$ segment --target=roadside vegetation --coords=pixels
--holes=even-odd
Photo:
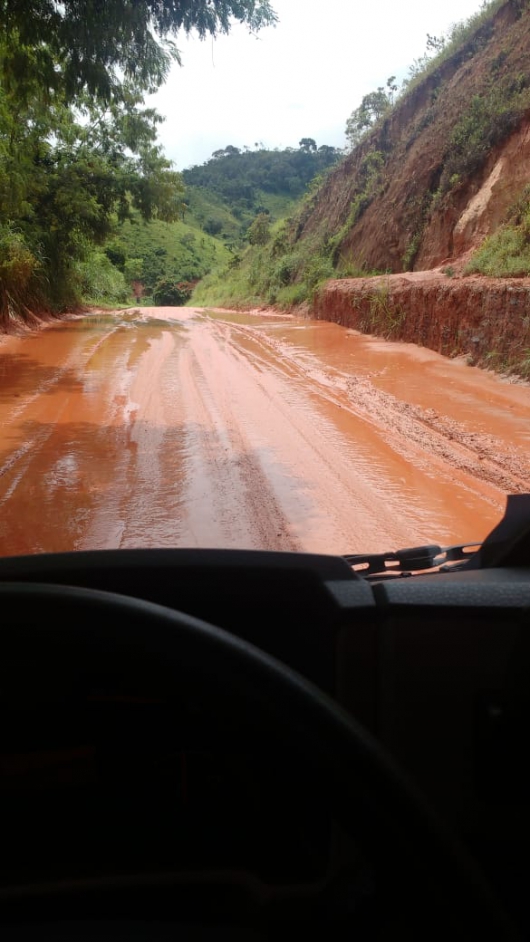
[[[128,296],[133,296],[135,303],[152,304],[161,284],[172,283],[176,285],[184,282],[194,284],[211,269],[227,262],[231,255],[223,242],[188,224],[182,219],[168,223],[159,220],[145,221],[139,213],[134,213],[117,228],[116,233],[105,243],[104,254],[123,278]]]
[[[297,236],[305,220],[312,211],[321,188],[333,171],[333,163],[314,177],[291,215],[271,225],[259,214],[247,233],[247,243],[243,250],[234,254],[229,263],[204,278],[193,292],[193,304],[244,305],[274,304],[286,308],[312,301],[321,286],[330,278],[359,277],[382,272],[366,269],[361,260],[357,263],[345,258],[341,252],[342,240],[381,186],[385,155],[374,150],[363,158],[356,189],[344,223],[335,232],[323,234],[320,230],[302,239]]]
[[[481,169],[493,147],[509,135],[530,109],[530,75],[525,67],[510,67],[511,44],[498,45],[483,68],[477,92],[462,101],[443,141],[443,151],[426,187],[393,196],[386,216],[403,238],[398,255],[389,262],[383,237],[379,257],[365,255],[363,238],[356,239],[367,213],[386,199],[398,164],[434,130],[446,110],[445,90],[458,64],[469,63],[491,40],[494,15],[504,6],[522,16],[528,12],[529,0],[491,0],[465,22],[453,25],[445,36],[427,36],[426,48],[400,86],[393,75],[362,99],[346,121],[347,154],[305,136],[296,147],[270,151],[259,141],[242,148],[226,145],[203,164],[176,174],[156,140],[161,118],[143,99],[163,83],[172,61],[179,60],[175,39],[179,29],[205,36],[228,31],[234,18],[255,30],[276,20],[268,0],[187,0],[177,3],[145,1],[109,0],[94,23],[92,0],[68,0],[56,6],[45,0],[17,4],[0,0],[0,331],[14,322],[30,322],[37,316],[74,308],[82,303],[168,303],[171,296],[211,305],[311,305],[326,280],[414,269],[421,261],[422,238],[435,215],[451,212],[470,177]],[[486,241],[469,263],[468,271],[501,276],[530,275],[529,193],[525,191],[503,227]],[[423,95],[428,103],[398,138],[391,136],[392,121]],[[338,210],[330,217],[328,196],[336,185]],[[80,28],[88,20],[92,30]]]
[[[520,277],[530,275],[530,186],[526,186],[517,202],[512,206],[507,215],[506,223],[484,241],[467,265],[465,273],[477,273],[493,277]]]
[[[122,300],[129,290],[127,272],[116,266],[103,247],[125,220],[157,220],[168,223],[180,218],[184,211],[182,180],[165,158],[156,140],[160,116],[144,104],[144,97],[163,83],[172,60],[179,59],[174,39],[179,30],[197,30],[201,37],[228,31],[234,18],[255,30],[276,20],[268,0],[183,0],[177,4],[147,1],[109,0],[95,8],[91,0],[65,0],[60,4],[34,0],[19,4],[0,0],[0,329],[7,329],[13,321],[30,322],[37,316],[74,307],[84,298]]]
[[[330,278],[338,277],[329,250],[323,250],[320,245],[307,239],[297,245],[290,242],[292,219],[287,222],[281,221],[263,232],[261,240],[250,245],[240,253],[236,253],[226,265],[208,275],[198,283],[191,298],[196,305],[243,306],[275,305],[285,309],[310,301],[321,286]],[[378,273],[343,267],[341,277],[353,277]]]
[[[0,324],[5,326],[12,318],[27,320],[33,312],[60,310],[77,304],[82,296],[124,299],[124,284],[119,272],[114,272],[100,248],[119,220],[126,218],[135,210],[147,219],[154,217],[170,220],[178,217],[182,200],[182,183],[155,143],[158,118],[152,110],[143,108],[140,91],[130,86],[122,88],[119,101],[102,103],[84,94],[69,102],[63,87],[54,91],[23,78],[0,90]]]

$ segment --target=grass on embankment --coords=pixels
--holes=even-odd
[[[477,273],[491,277],[522,277],[530,275],[530,184],[523,188],[518,198],[507,212],[504,224],[483,241],[464,269],[465,274]]]
[[[335,267],[328,246],[323,246],[319,234],[315,238],[296,241],[293,237],[296,221],[296,217],[276,223],[271,228],[266,244],[249,246],[239,254],[234,254],[229,263],[214,271],[201,280],[195,289],[190,304],[238,307],[273,305],[281,309],[286,309],[306,303],[311,304],[320,287],[330,278],[365,276],[370,273],[353,267],[339,270]]]

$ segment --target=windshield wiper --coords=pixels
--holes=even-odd
[[[478,552],[482,544],[478,542],[468,542],[468,543],[446,547],[442,547],[438,545],[427,545],[399,550],[380,554],[356,555],[345,555],[344,558],[358,574],[366,578],[397,575],[402,576],[410,576],[414,573],[437,569],[441,571],[455,571],[467,564],[468,560]]]
[[[514,495],[508,495],[505,513],[500,522],[482,542],[472,542],[446,547],[427,545],[379,554],[357,555],[345,555],[344,558],[358,574],[366,578],[391,578],[395,576],[407,576],[432,570],[447,572],[463,569],[467,570],[509,567],[530,567],[530,493]]]

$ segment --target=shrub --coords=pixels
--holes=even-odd
[[[404,271],[412,271],[416,257],[417,257],[421,243],[421,232],[417,232],[410,240],[408,244],[402,259],[402,266]]]
[[[127,301],[130,293],[123,273],[113,265],[105,251],[95,250],[90,252],[85,259],[76,263],[74,267],[74,271],[83,300],[101,302],[105,301],[121,303]]]
[[[154,302],[158,306],[183,306],[191,298],[193,287],[189,282],[178,282],[168,279],[163,279],[157,283],[153,295]]]
[[[248,240],[251,245],[263,246],[270,240],[270,218],[268,214],[263,212],[258,214],[248,230]]]
[[[0,325],[5,324],[12,318],[23,316],[27,318],[29,312],[28,305],[37,306],[40,295],[40,286],[38,280],[41,268],[40,262],[27,245],[22,234],[18,232],[10,226],[0,224]]]
[[[486,239],[466,267],[465,272],[470,273],[476,272],[493,277],[516,277],[530,274],[530,244],[527,236],[522,227],[516,228],[509,226],[505,226]]]
[[[472,174],[482,165],[493,147],[515,129],[530,104],[529,80],[526,76],[522,76],[516,81],[493,82],[487,94],[473,96],[466,111],[455,126],[449,140],[447,154],[440,183],[444,193]]]

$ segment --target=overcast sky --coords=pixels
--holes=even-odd
[[[442,35],[452,23],[465,19],[480,8],[481,0],[445,0],[441,3],[419,0],[271,0],[280,22],[254,36],[236,25],[229,35],[213,41],[181,36],[176,43],[182,54],[183,67],[174,66],[167,83],[151,101],[167,119],[159,133],[166,152],[179,170],[208,159],[214,150],[230,144],[241,147],[261,142],[268,148],[297,146],[301,137],[313,137],[318,143],[343,147],[346,119],[365,94],[383,84],[392,73],[403,79],[412,61],[424,54],[427,34]]]

